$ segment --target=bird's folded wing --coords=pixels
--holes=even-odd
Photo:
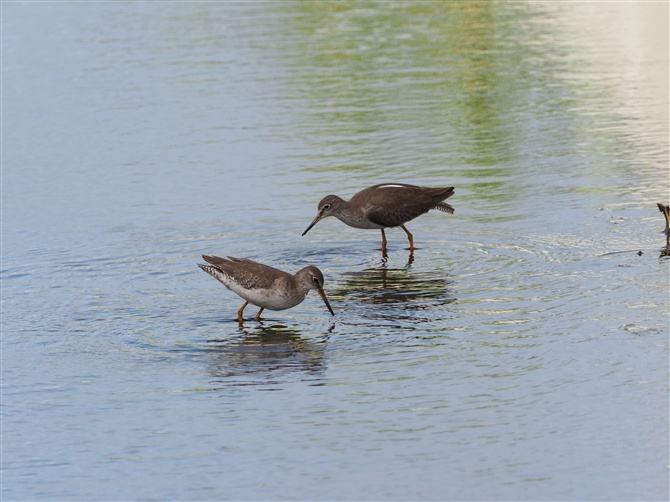
[[[387,227],[394,227],[399,226],[427,212],[435,207],[435,204],[430,197],[424,196],[419,196],[409,200],[401,201],[395,207],[377,208],[372,208],[366,214],[367,218],[374,223]]]
[[[266,265],[258,263],[252,260],[235,258],[230,256],[226,259],[214,256],[202,256],[206,261],[214,266],[230,277],[238,284],[246,289],[269,289],[277,279],[283,276],[290,276],[290,274]]]

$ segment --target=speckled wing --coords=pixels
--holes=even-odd
[[[230,278],[239,285],[248,290],[258,290],[269,289],[277,279],[283,276],[291,277],[290,274],[266,265],[261,264],[249,259],[240,259],[228,256],[228,259],[215,256],[203,255],[203,259],[209,263],[215,268]],[[209,273],[218,279],[215,275],[205,269]]]

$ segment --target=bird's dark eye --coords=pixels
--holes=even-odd
[[[313,281],[317,284],[319,284],[319,279],[317,277],[313,277]]]
[[[328,210],[330,208],[330,204],[325,204],[323,207],[324,210]]]

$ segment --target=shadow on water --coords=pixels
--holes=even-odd
[[[325,353],[328,337],[328,332],[323,337],[306,339],[301,336],[300,331],[282,324],[267,326],[262,324],[257,328],[240,327],[241,336],[234,339],[214,340],[207,343],[206,353],[209,357],[208,371],[214,378],[214,389],[250,385],[274,385],[294,377],[296,372],[303,373],[301,380],[319,382],[326,368]]]
[[[457,300],[451,287],[454,281],[442,270],[438,269],[427,271],[413,271],[409,264],[403,268],[390,268],[384,263],[379,267],[369,268],[359,271],[343,273],[339,288],[330,294],[336,298],[349,299],[352,306],[362,309],[361,317],[380,320],[407,321],[414,322],[419,320],[417,314],[421,311],[434,311]],[[427,321],[422,315],[421,321]]]
[[[662,259],[670,259],[670,236],[666,236],[666,244],[664,248],[661,248],[659,258]]]
[[[666,237],[666,243],[665,248],[661,249],[661,253],[659,258],[662,259],[670,257],[670,205],[666,205],[659,203],[657,203],[658,208],[661,213],[663,213],[665,220],[665,228],[663,233]]]
[[[670,205],[664,205],[660,203],[657,203],[658,208],[661,213],[663,213],[665,220],[665,229],[661,232],[666,238],[665,246],[660,249],[659,260],[665,260],[670,258]],[[607,252],[599,256],[607,256],[617,254],[624,254],[633,252],[640,256],[644,254],[644,252],[640,250],[626,250],[622,251]]]

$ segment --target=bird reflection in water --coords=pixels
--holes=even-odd
[[[385,318],[397,320],[417,318],[409,311],[430,311],[455,301],[454,293],[450,286],[454,283],[443,270],[436,269],[420,272],[414,272],[409,265],[403,268],[389,268],[384,261],[380,267],[345,273],[339,290],[330,294],[335,297],[348,298],[355,300],[351,305],[362,305],[365,310],[364,317]],[[370,303],[376,306],[369,310],[365,305]]]
[[[656,203],[659,210],[665,217],[665,228],[662,233],[666,236],[666,240],[665,247],[661,248],[659,259],[664,259],[670,257],[670,205],[664,205],[660,203]],[[624,251],[615,251],[602,254],[601,257],[605,256],[635,252],[638,256],[642,256],[644,252],[640,250],[628,250]]]
[[[253,385],[273,385],[296,379],[296,372],[302,373],[297,379],[311,381],[318,385],[325,371],[325,351],[329,334],[334,329],[334,324],[323,337],[304,339],[298,331],[281,324],[266,326],[261,324],[259,328],[249,329],[241,327],[239,331],[242,335],[233,339],[208,341],[208,351],[211,358],[209,371],[215,379],[215,387],[223,387]]]
[[[666,243],[665,248],[661,249],[660,258],[670,257],[670,205],[664,205],[660,203],[657,203],[660,212],[664,214],[665,220],[665,228],[663,232],[666,236]]]

